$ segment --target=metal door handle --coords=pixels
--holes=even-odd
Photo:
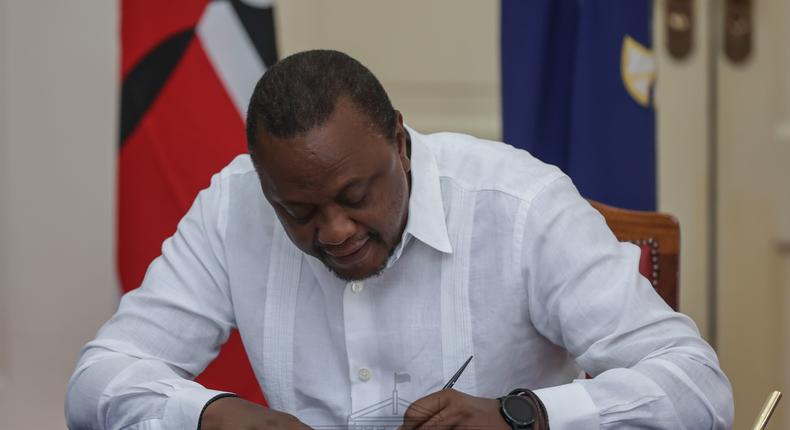
[[[751,53],[752,49],[753,25],[753,4],[752,0],[726,0],[724,15],[724,50],[729,60],[735,63],[741,63],[747,60]]]
[[[665,14],[666,36],[667,49],[670,55],[676,59],[682,59],[688,56],[692,49],[693,31],[693,0],[667,0]]]

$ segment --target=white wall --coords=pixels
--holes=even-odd
[[[0,11],[0,179],[0,357],[0,429],[63,428],[63,394],[80,348],[113,311],[116,299],[113,270],[114,204],[116,139],[117,13],[117,1],[75,1],[65,2],[17,0],[1,0]]]
[[[7,71],[6,41],[6,17],[7,17],[5,0],[1,0],[0,5],[0,394],[5,384],[8,350],[4,345],[8,334],[7,327],[8,323],[6,311],[5,287],[8,283],[7,268],[7,261],[10,256],[10,247],[6,239],[9,233],[8,216],[5,209],[7,198],[8,169],[7,165],[6,134],[7,127],[6,114],[7,92],[5,87]],[[0,408],[0,413],[4,412]]]
[[[289,0],[279,2],[276,11],[279,53],[282,57],[305,49],[328,48],[341,50],[358,59],[375,73],[389,94],[395,107],[403,112],[405,121],[422,132],[450,131],[463,132],[490,139],[501,139],[501,125],[499,83],[499,0],[400,0],[396,2],[359,0]]]

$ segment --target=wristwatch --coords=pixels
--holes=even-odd
[[[546,415],[539,400],[531,391],[524,389],[517,389],[512,391],[508,395],[499,398],[500,404],[500,411],[503,417],[513,430],[532,430],[540,413]]]

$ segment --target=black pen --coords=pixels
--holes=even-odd
[[[473,357],[474,356],[470,356],[464,363],[460,368],[451,378],[445,385],[442,389],[442,390],[447,389],[452,387],[459,378]]]

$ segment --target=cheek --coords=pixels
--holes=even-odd
[[[312,252],[313,244],[313,239],[312,235],[309,230],[303,228],[299,228],[294,230],[291,234],[293,236],[293,240],[298,247],[306,252]]]
[[[313,255],[314,251],[313,246],[312,227],[295,225],[284,222],[281,217],[280,221],[291,241],[300,249],[304,252]]]
[[[399,241],[402,227],[404,227],[405,218],[408,207],[408,183],[404,177],[398,177],[393,180],[385,193],[381,193],[383,213],[381,217],[384,221],[381,232],[385,239],[394,243]]]

